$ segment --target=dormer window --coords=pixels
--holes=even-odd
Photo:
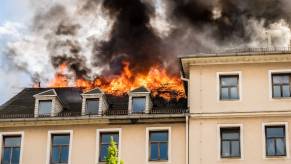
[[[98,114],[99,108],[99,99],[97,98],[89,98],[87,99],[86,100],[86,106],[85,113],[88,114]]]
[[[49,115],[47,116],[51,115],[52,107],[52,100],[39,100],[38,113],[38,115]]]
[[[87,92],[82,93],[81,95],[83,99],[82,102],[82,115],[102,115],[108,108],[108,106],[104,92],[102,92],[98,87]]]
[[[129,94],[128,113],[130,114],[145,113],[149,113],[152,107],[152,104],[150,96],[150,92],[146,87],[142,86],[143,87],[140,87],[130,91],[128,94]]]
[[[143,113],[145,111],[146,103],[146,97],[133,97],[132,100],[132,113]]]
[[[54,90],[56,89],[51,89],[37,94],[33,96],[35,99],[35,106],[34,111],[35,117],[50,116],[56,116],[62,112],[63,110],[63,104],[59,97],[58,96],[56,91]]]

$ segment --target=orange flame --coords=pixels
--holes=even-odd
[[[159,66],[152,66],[147,73],[133,73],[130,69],[130,62],[123,62],[122,74],[118,76],[102,77],[97,78],[91,81],[80,78],[75,80],[73,86],[78,87],[85,88],[86,91],[94,88],[98,87],[108,94],[112,94],[118,96],[126,94],[130,90],[143,86],[147,87],[151,92],[153,96],[159,96],[167,100],[173,99],[174,98],[179,99],[185,97],[185,94],[183,84],[181,80],[178,76],[172,75],[167,74],[166,69]],[[49,87],[66,87],[70,86],[69,82],[69,78],[65,75],[65,71],[67,68],[67,64],[65,63],[59,66],[59,68],[56,74],[54,79],[49,83]]]

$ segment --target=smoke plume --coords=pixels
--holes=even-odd
[[[73,0],[75,1],[66,0],[45,5],[34,1],[32,5],[36,12],[30,28],[30,33],[21,37],[17,40],[9,43],[7,47],[10,59],[19,67],[31,73],[32,77],[42,81],[48,81],[60,65],[64,63],[68,65],[70,73],[73,77],[91,80],[98,76],[119,74],[124,61],[129,61],[131,70],[135,73],[147,72],[153,66],[161,66],[167,69],[169,73],[178,74],[176,59],[177,55],[208,51],[220,49],[252,47],[285,47],[289,45],[291,37],[290,27],[291,7],[289,0],[166,0]]]

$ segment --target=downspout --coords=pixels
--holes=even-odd
[[[186,163],[187,164],[189,164],[190,163],[189,158],[190,154],[189,153],[189,116],[187,113],[186,118],[186,161],[185,159]]]
[[[186,164],[189,164],[190,163],[189,158],[190,157],[189,150],[189,114],[186,114],[185,116],[186,120],[186,124],[185,128],[186,128],[185,132],[186,146],[186,153],[185,158],[186,158],[185,160]],[[188,83],[188,94],[189,92],[189,79],[187,79],[181,76],[181,80],[182,80]],[[189,108],[189,99],[187,96],[187,108]]]

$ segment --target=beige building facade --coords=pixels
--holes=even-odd
[[[122,98],[104,94],[99,88],[84,93],[76,88],[54,88],[26,89],[4,104],[0,110],[0,155],[2,163],[4,158],[9,161],[8,164],[13,163],[15,154],[19,153],[19,161],[14,163],[27,164],[44,164],[57,163],[80,164],[90,164],[105,163],[100,155],[108,143],[104,140],[104,134],[115,137],[119,150],[119,158],[123,160],[125,164],[217,164],[223,163],[232,164],[286,164],[291,162],[291,134],[291,54],[283,52],[279,53],[255,52],[257,53],[191,55],[179,58],[181,69],[182,78],[185,82],[188,95],[188,99],[169,102],[150,96],[150,91],[143,87],[135,89]],[[61,136],[63,140],[56,140]],[[19,140],[15,141],[15,135]]]
[[[257,53],[253,54],[237,54],[194,56],[181,58],[184,76],[189,79],[189,95],[188,100],[190,109],[189,120],[189,163],[193,164],[197,163],[202,164],[225,163],[261,164],[270,163],[283,164],[291,162],[290,155],[290,136],[291,110],[290,87],[291,59],[291,54],[268,54]],[[280,82],[286,82],[282,88],[275,86],[277,76]],[[236,79],[231,82],[230,79]]]

